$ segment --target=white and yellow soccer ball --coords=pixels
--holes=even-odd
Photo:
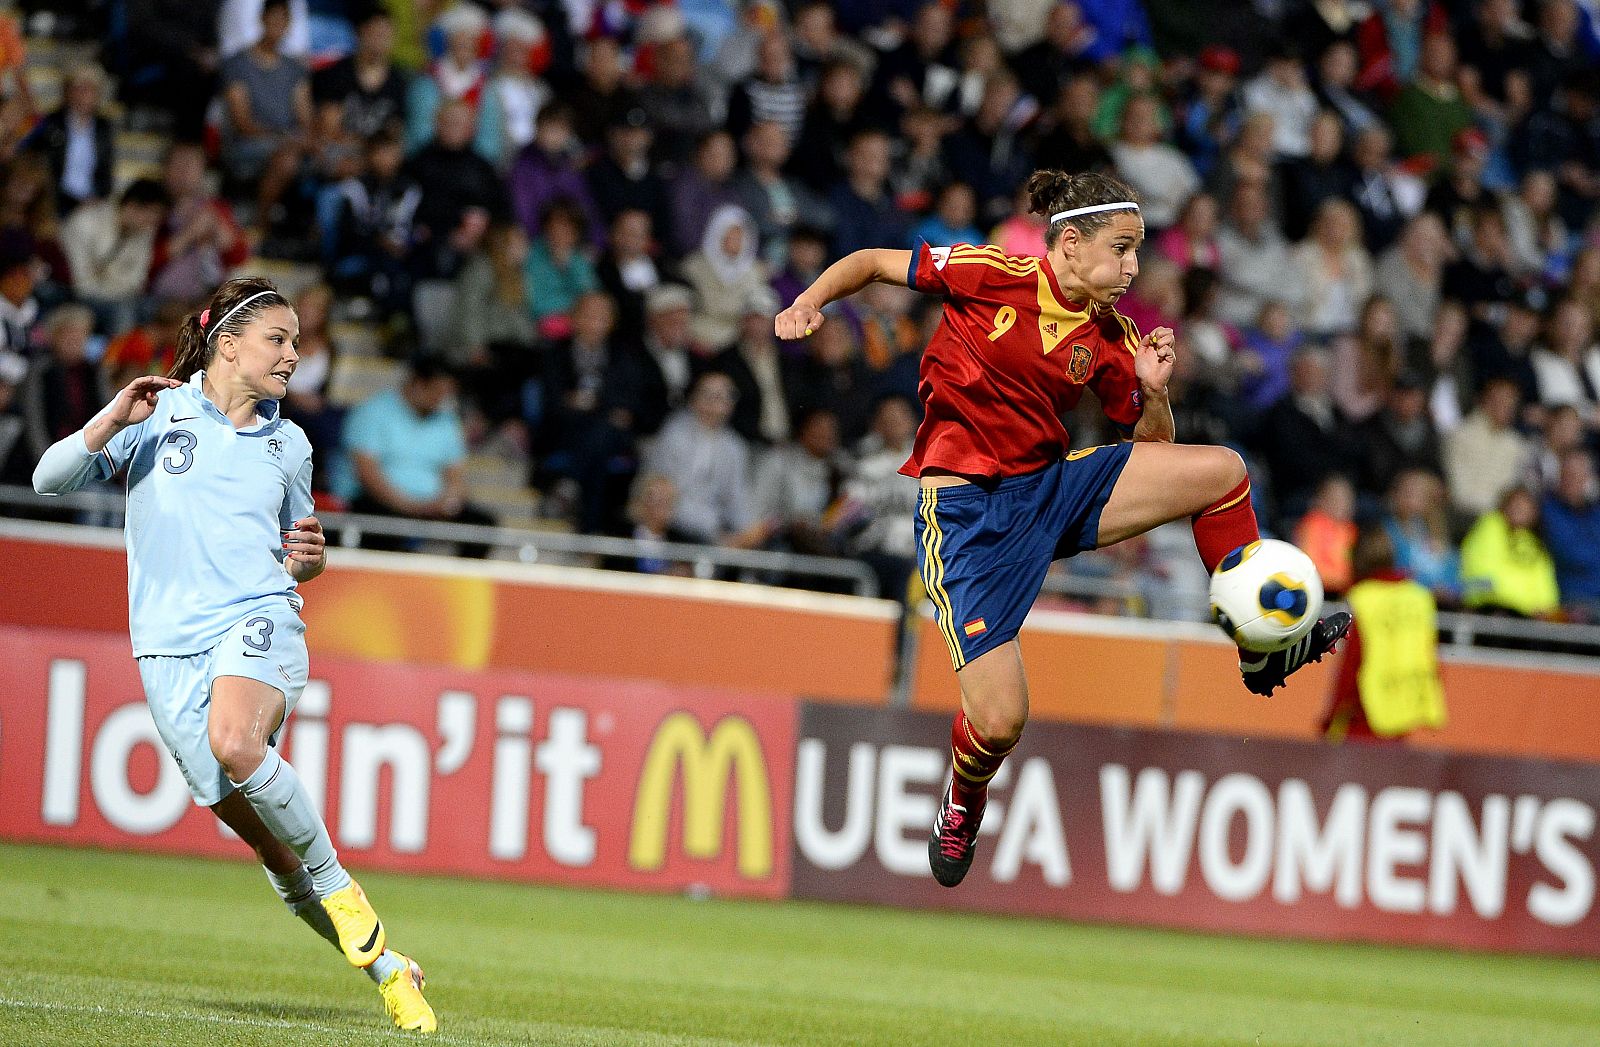
[[[1304,637],[1318,621],[1324,598],[1322,579],[1310,558],[1292,543],[1266,538],[1235,549],[1224,557],[1212,575],[1210,590],[1211,616],[1240,647],[1260,654],[1285,649]]]

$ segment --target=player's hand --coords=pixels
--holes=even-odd
[[[292,529],[284,533],[283,540],[286,561],[305,565],[308,570],[316,571],[325,566],[326,550],[326,541],[321,524],[314,515],[293,522]]]
[[[776,336],[783,340],[795,340],[809,336],[823,325],[825,318],[819,309],[797,302],[776,315],[774,326]]]
[[[102,417],[121,428],[141,423],[152,415],[158,402],[159,393],[165,389],[174,388],[183,384],[176,379],[163,376],[143,376],[135,379],[122,389]]]
[[[1148,393],[1165,393],[1175,365],[1175,334],[1169,327],[1158,327],[1144,335],[1135,354],[1135,372],[1142,389]]]

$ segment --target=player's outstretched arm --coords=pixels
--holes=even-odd
[[[793,305],[778,314],[774,324],[776,336],[781,339],[792,340],[808,336],[820,327],[825,319],[821,310],[832,302],[850,296],[872,282],[892,283],[905,286],[912,255],[909,250],[865,249],[853,252],[829,266],[812,285],[799,295]]]
[[[144,376],[134,380],[82,430],[58,441],[45,451],[35,469],[33,477],[34,489],[41,494],[62,494],[82,487],[96,470],[95,459],[117,434],[148,419],[154,411],[161,391],[182,384],[178,380],[161,376]]]

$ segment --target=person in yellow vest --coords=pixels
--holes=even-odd
[[[1559,593],[1553,559],[1538,533],[1539,504],[1535,495],[1526,488],[1513,488],[1502,498],[1500,508],[1480,517],[1465,537],[1460,551],[1464,602],[1468,608],[1534,618],[1551,616],[1559,609]]]
[[[1439,728],[1446,722],[1443,689],[1438,667],[1437,608],[1432,592],[1396,568],[1393,546],[1386,532],[1378,526],[1362,530],[1353,558],[1357,579],[1347,596],[1355,622],[1349,633],[1332,700],[1322,725],[1325,737],[1331,741],[1397,742],[1419,728]]]

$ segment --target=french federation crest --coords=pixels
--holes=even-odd
[[[1071,381],[1077,384],[1083,384],[1089,375],[1093,357],[1092,350],[1087,346],[1081,343],[1072,344],[1070,359],[1068,363],[1067,375]]]
[[[275,458],[281,459],[284,447],[284,442],[281,438],[274,436],[267,439],[267,449],[270,455]]]

